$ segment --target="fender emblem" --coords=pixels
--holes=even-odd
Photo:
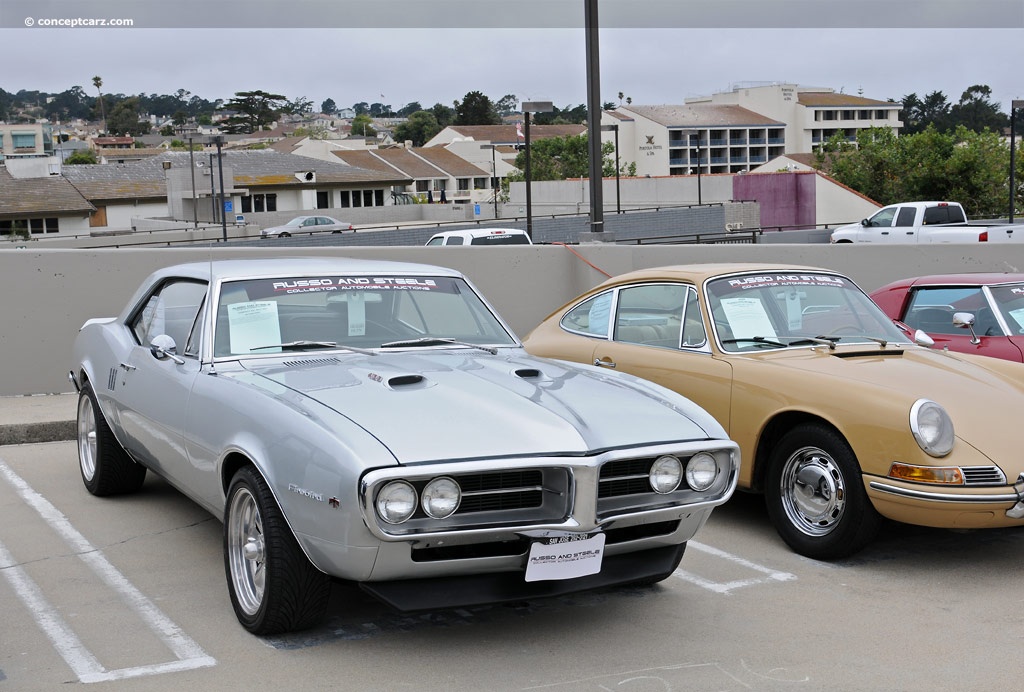
[[[329,505],[333,508],[336,509],[340,507],[340,501],[335,497],[331,497],[328,501]]]

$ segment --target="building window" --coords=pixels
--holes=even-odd
[[[361,191],[352,191],[352,207],[362,207],[362,198]]]
[[[35,133],[12,133],[12,144],[15,149],[36,149]]]
[[[323,209],[330,208],[330,191],[316,191],[316,209]]]
[[[350,192],[347,190],[339,191],[340,199],[340,208],[348,208],[351,206],[350,201]]]
[[[471,188],[469,186],[470,182],[470,178],[460,178],[456,180],[457,184],[457,190],[462,191],[467,191]]]
[[[374,194],[374,200],[375,206],[384,206],[384,190],[382,189],[373,190]]]
[[[368,207],[372,207],[374,204],[374,199],[373,190],[363,190],[363,206]]]

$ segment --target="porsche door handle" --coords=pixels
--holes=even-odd
[[[616,368],[616,363],[610,360],[596,359],[594,361],[594,365],[600,367],[604,367],[614,369]]]

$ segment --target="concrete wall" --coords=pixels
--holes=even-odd
[[[554,309],[605,279],[603,272],[613,275],[640,268],[695,262],[748,261],[800,264],[827,267],[849,275],[868,291],[895,279],[920,274],[953,271],[1024,271],[1024,246],[977,245],[905,246],[771,244],[767,245],[720,245],[628,246],[598,245],[483,248],[365,247],[232,248],[224,246],[157,249],[21,249],[0,249],[0,396],[70,391],[71,345],[80,325],[90,317],[114,316],[148,273],[159,267],[184,261],[288,255],[347,256],[441,264],[464,271],[522,336]]]

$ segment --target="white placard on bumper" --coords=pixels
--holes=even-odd
[[[592,535],[566,533],[547,537],[531,544],[525,578],[526,582],[570,579],[600,573],[606,534],[600,533]]]

